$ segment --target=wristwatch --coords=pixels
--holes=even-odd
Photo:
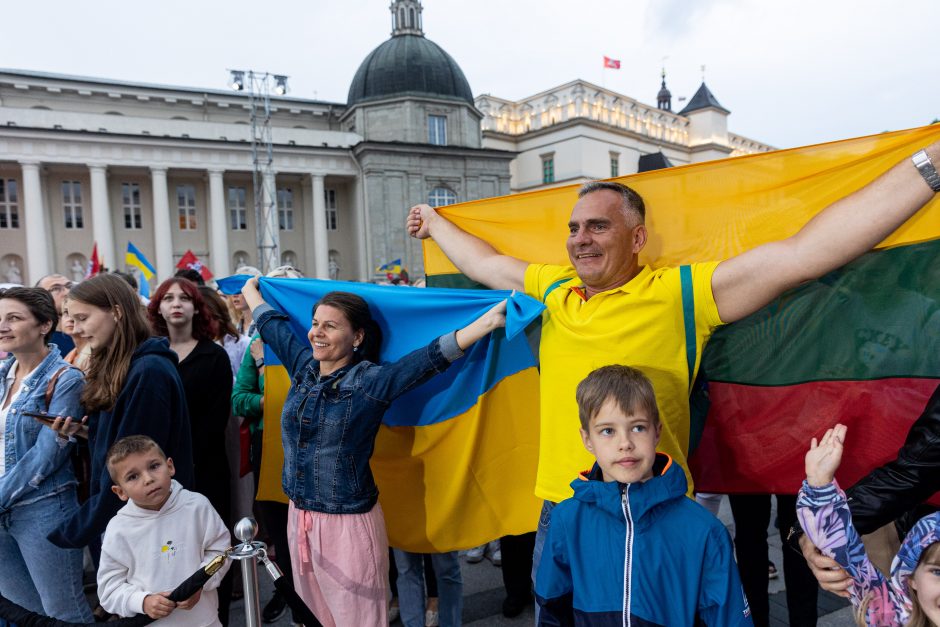
[[[925,150],[920,150],[911,157],[912,162],[929,186],[935,193],[940,192],[940,175],[937,171],[929,156]]]

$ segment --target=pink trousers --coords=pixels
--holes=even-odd
[[[383,627],[387,626],[388,545],[384,516],[380,505],[376,504],[370,512],[362,514],[329,514],[298,509],[291,501],[289,508],[288,535],[295,590],[325,627]]]

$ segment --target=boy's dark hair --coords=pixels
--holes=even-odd
[[[594,370],[578,384],[576,393],[581,429],[588,430],[590,420],[595,417],[607,400],[612,398],[626,415],[636,414],[639,410],[645,412],[655,428],[660,423],[659,414],[652,382],[639,370],[623,365],[609,365]]]
[[[44,289],[36,287],[12,287],[0,290],[0,299],[9,299],[16,300],[26,306],[39,325],[51,323],[50,330],[44,335],[44,342],[48,343],[56,329],[59,320],[59,316],[56,310],[54,300],[50,293]]]
[[[164,460],[167,458],[163,450],[154,440],[147,436],[141,435],[135,435],[122,438],[114,443],[108,450],[106,456],[106,464],[109,475],[114,483],[118,484],[118,479],[115,475],[115,466],[122,461],[131,455],[135,454],[148,452],[155,449]]]
[[[199,272],[191,268],[186,268],[178,270],[175,274],[173,278],[183,278],[191,281],[199,286],[205,285],[205,280]]]

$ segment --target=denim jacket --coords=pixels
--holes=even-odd
[[[63,360],[56,345],[49,344],[49,353],[36,369],[23,380],[20,393],[10,407],[3,435],[6,472],[0,479],[0,514],[14,507],[27,505],[74,487],[77,483],[69,458],[70,445],[67,440],[61,439],[49,428],[32,418],[20,415],[22,411],[45,412],[51,415],[81,417],[80,397],[84,387],[84,379],[81,372]],[[5,388],[7,375],[15,360],[11,357],[0,363],[0,390]],[[63,367],[68,368],[58,377],[50,404],[46,406],[45,394],[50,380]]]
[[[344,367],[322,378],[308,342],[301,341],[292,331],[287,316],[264,304],[255,309],[254,319],[263,340],[289,371],[292,383],[283,407],[281,425],[284,460],[282,484],[285,493],[297,508],[335,514],[363,513],[370,511],[377,501],[378,491],[369,464],[379,426],[385,412],[394,399],[446,369],[451,362],[462,356],[453,333],[444,336],[392,363],[379,365],[364,361]]]

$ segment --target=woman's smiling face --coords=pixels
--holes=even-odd
[[[310,329],[307,336],[313,349],[314,359],[321,362],[334,363],[340,366],[353,359],[354,348],[362,342],[364,335],[363,330],[354,330],[346,315],[338,308],[328,305],[319,305],[315,311]]]

